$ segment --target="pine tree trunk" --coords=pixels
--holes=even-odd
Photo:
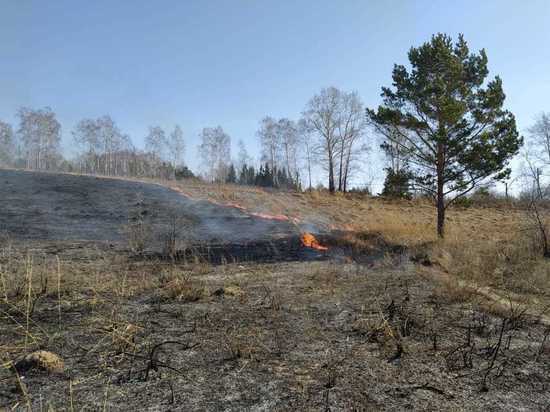
[[[444,148],[442,143],[438,143],[437,152],[437,195],[436,199],[437,215],[437,233],[440,238],[444,238],[445,209],[444,190],[444,160],[445,162],[444,153]]]
[[[438,189],[437,202],[437,233],[440,238],[444,238],[444,233],[445,213],[445,206],[443,196]]]

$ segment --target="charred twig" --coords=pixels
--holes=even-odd
[[[152,347],[148,356],[149,362],[145,370],[144,382],[148,380],[149,372],[152,370],[157,371],[159,367],[163,367],[174,371],[181,374],[179,370],[159,361],[156,357],[158,351],[162,346],[171,344],[174,345],[178,345],[182,347],[182,350],[189,350],[195,347],[199,346],[199,343],[192,345],[185,343],[177,341],[164,341]]]
[[[329,398],[330,388],[327,388],[324,393],[324,400],[325,406],[324,411],[326,412],[330,412],[331,410],[329,404]]]
[[[537,362],[539,361],[541,356],[544,351],[544,347],[547,339],[550,334],[550,326],[546,328],[544,336],[538,351],[537,354],[535,361]]]
[[[393,363],[399,361],[404,351],[401,342],[398,340],[396,340],[396,348],[395,353],[386,361],[389,363]]]
[[[170,379],[168,382],[168,384],[170,391],[170,404],[175,404],[175,395],[174,390],[173,383]]]
[[[500,349],[502,342],[504,332],[508,319],[504,318],[501,325],[499,336],[497,343],[494,349],[490,364],[489,365],[483,378],[481,390],[485,392],[489,390],[488,389],[486,382],[489,375],[492,370]]]
[[[472,344],[471,325],[468,325],[467,330],[466,338],[466,342],[458,346],[449,352],[445,357],[447,368],[456,370],[455,364],[455,360],[453,359],[453,355],[458,354],[462,355],[463,368],[473,369],[472,355],[475,348],[475,342]]]

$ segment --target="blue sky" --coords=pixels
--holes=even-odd
[[[253,155],[259,150],[255,135],[259,120],[266,115],[297,118],[309,98],[323,87],[334,86],[347,90],[357,90],[368,107],[378,105],[381,85],[391,85],[391,71],[394,63],[406,63],[407,49],[427,41],[434,32],[446,32],[454,37],[462,31],[473,50],[485,48],[489,57],[490,75],[501,75],[507,97],[507,107],[515,113],[521,131],[529,126],[537,112],[550,110],[550,1],[337,1],[149,1],[0,0],[0,119],[15,123],[15,111],[19,106],[53,107],[62,123],[65,145],[70,146],[70,130],[79,119],[109,114],[140,146],[149,124],[171,128],[177,123],[183,127],[188,141],[187,162],[196,166],[197,134],[202,127],[221,125],[232,137],[235,149],[237,139],[243,139]]]

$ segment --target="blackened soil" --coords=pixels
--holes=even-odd
[[[149,226],[151,241],[159,241],[169,232],[176,221],[179,231],[184,230],[179,236],[198,241],[235,242],[246,242],[284,237],[297,232],[295,227],[287,222],[252,217],[235,208],[216,205],[205,201],[196,201],[160,185],[116,179],[61,174],[6,170],[0,170],[0,232],[15,240],[112,242],[119,245],[125,241],[124,227],[137,215]]]

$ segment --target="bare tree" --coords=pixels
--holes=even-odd
[[[340,97],[338,125],[337,129],[339,144],[339,159],[338,190],[346,192],[350,174],[352,173],[353,165],[358,160],[361,153],[367,151],[367,146],[360,144],[366,128],[366,123],[365,110],[357,92],[340,92]]]
[[[103,173],[107,175],[114,175],[116,167],[114,167],[114,162],[115,158],[114,154],[118,147],[119,133],[114,122],[110,116],[103,116],[97,120],[100,137],[100,141],[103,148]]]
[[[291,180],[296,183],[298,179],[298,174],[297,155],[299,139],[298,130],[297,126],[295,122],[286,118],[280,118],[277,123],[276,132],[279,136],[280,146],[284,160],[284,166]]]
[[[538,115],[533,125],[528,129],[529,135],[529,149],[535,156],[537,160],[546,164],[550,164],[550,113],[545,113],[543,112]]]
[[[130,159],[133,148],[129,137],[122,133],[112,118],[108,114],[96,119],[84,119],[78,122],[72,132],[73,138],[76,144],[81,147],[81,152],[79,158],[80,168],[81,172],[90,173],[94,174],[98,173],[106,175],[124,175],[128,173],[129,169],[128,163]]]
[[[15,150],[14,134],[12,126],[10,124],[0,121],[0,166],[9,166],[15,163],[14,155],[15,157]]]
[[[318,148],[323,162],[328,172],[328,184],[330,192],[334,192],[336,188],[335,183],[335,169],[338,159],[338,148],[339,138],[338,133],[339,119],[340,91],[333,87],[322,89],[320,93],[312,97],[308,103],[303,114],[304,118],[319,137],[320,143]]]
[[[95,119],[83,119],[77,123],[72,132],[73,138],[77,146],[81,147],[82,152],[79,157],[80,169],[81,172],[90,173],[94,174],[99,172],[100,155],[101,149],[100,142],[99,125]]]
[[[120,133],[120,137],[119,144],[120,149],[117,153],[117,174],[127,176],[133,175],[131,171],[133,167],[132,163],[133,163],[135,156],[135,152],[136,150],[133,144],[129,135]]]
[[[100,118],[98,120],[101,141],[104,148],[104,173],[107,175],[116,175],[120,174],[121,161],[120,154],[131,147],[130,140],[128,136],[122,133],[112,118],[108,115]]]
[[[146,149],[149,154],[150,159],[151,171],[153,177],[160,177],[160,168],[162,164],[164,152],[168,144],[165,132],[160,126],[150,126],[149,131],[145,139]]]
[[[46,108],[36,110],[28,108],[20,108],[17,114],[19,118],[19,128],[17,132],[24,147],[27,168],[31,169],[44,170],[54,169],[60,157],[61,124],[57,121],[55,113],[50,108]]]
[[[527,228],[533,236],[534,244],[536,249],[540,249],[540,251],[545,258],[550,258],[550,242],[546,216],[547,214],[547,203],[550,196],[550,188],[548,185],[544,186],[541,181],[542,174],[542,170],[540,166],[540,158],[538,162],[531,158],[529,150],[523,153],[524,157],[520,170],[520,175],[516,178],[522,178],[525,188],[520,195],[524,200],[527,200],[526,215]]]
[[[211,181],[225,182],[231,160],[231,139],[229,135],[225,133],[221,126],[214,128],[204,128],[199,135],[201,142],[198,148],[206,178]]]
[[[262,162],[265,162],[274,173],[274,181],[277,185],[278,175],[277,171],[285,170],[293,182],[296,182],[298,177],[297,154],[299,139],[297,126],[295,122],[286,118],[276,119],[268,116],[262,119],[257,135],[260,139],[262,150]]]
[[[550,113],[541,113],[536,116],[534,124],[528,130],[528,135],[527,144],[522,152],[523,161],[520,168],[521,171],[519,177],[531,188],[523,191],[530,192],[530,196],[540,200],[548,197],[547,188],[545,185],[548,175],[548,169],[550,165]]]
[[[311,190],[312,188],[312,163],[314,154],[313,149],[314,142],[312,140],[312,131],[310,126],[305,119],[300,119],[297,126],[300,142],[299,146],[303,146],[304,152],[303,161],[305,162],[305,166],[308,178],[308,189]]]
[[[243,141],[239,139],[238,144],[238,150],[236,166],[237,167],[237,171],[241,171],[243,167],[243,166],[248,165],[251,163],[251,158],[249,155],[245,145]]]
[[[329,191],[333,192],[337,189],[346,192],[353,166],[359,159],[361,153],[365,151],[367,147],[361,143],[366,127],[364,107],[356,92],[344,92],[332,86],[321,90],[319,94],[310,99],[303,113],[304,120],[308,125],[307,129],[311,130],[317,135],[318,141],[315,148],[328,173]],[[336,189],[336,177],[339,181]]]
[[[180,126],[176,125],[169,137],[169,146],[171,153],[172,166],[174,170],[174,177],[175,175],[175,171],[177,167],[183,166],[183,159],[185,151],[185,143],[182,130]]]
[[[260,128],[257,132],[257,136],[260,138],[261,146],[261,157],[262,161],[268,164],[271,170],[278,170],[281,159],[281,136],[278,129],[277,121],[271,117],[267,116],[260,121]]]

